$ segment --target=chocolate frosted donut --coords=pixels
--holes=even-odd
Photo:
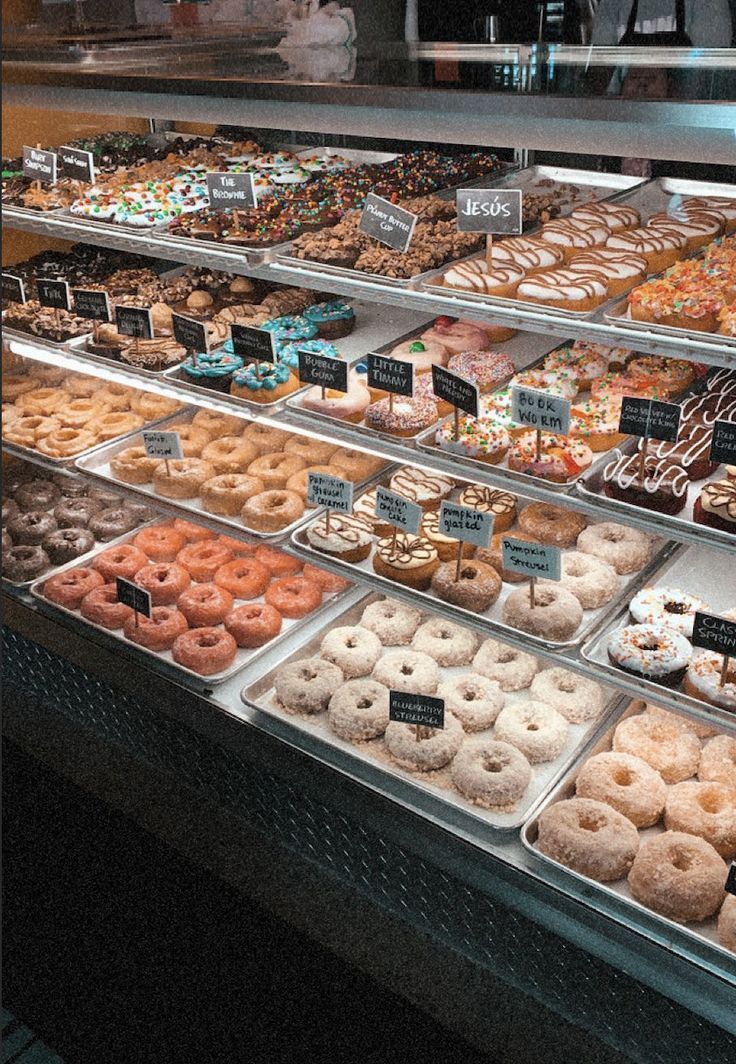
[[[90,518],[102,509],[101,503],[96,499],[80,497],[81,498],[63,498],[54,509],[54,515],[60,529],[81,528],[87,528]]]
[[[152,508],[142,503],[135,502],[131,500],[126,500],[123,505],[123,508],[130,513],[131,517],[136,519],[137,525],[152,520],[156,515],[156,511]]]
[[[5,498],[2,503],[2,522],[3,526],[19,512],[18,504],[11,498]]]
[[[77,558],[91,550],[95,545],[95,538],[93,534],[85,529],[74,527],[61,528],[44,538],[42,545],[53,565],[60,565]]]
[[[3,528],[2,535],[2,552],[4,553],[12,548],[13,544],[10,536]]]
[[[31,546],[24,545],[13,547],[3,553],[2,562],[2,576],[17,583],[29,581],[42,574],[49,565],[49,559],[44,550],[39,546]]]
[[[14,497],[16,492],[22,485],[27,484],[35,479],[36,474],[31,468],[21,468],[16,471],[8,473],[8,475],[3,477],[3,490],[5,494]]]
[[[15,544],[27,546],[39,546],[46,536],[57,529],[57,523],[52,514],[41,510],[24,513],[18,513],[8,522],[7,530]]]
[[[76,498],[88,496],[89,486],[88,482],[78,477],[71,476],[63,473],[57,473],[52,478],[53,482],[59,489],[63,497],[70,498]]]
[[[135,515],[126,507],[103,509],[91,517],[88,525],[89,531],[93,533],[96,539],[105,543],[135,529],[139,523]]]
[[[39,479],[20,486],[16,491],[14,497],[20,510],[26,512],[51,509],[57,504],[61,496],[59,489],[51,481]]]
[[[88,491],[88,497],[98,500],[102,505],[102,509],[118,509],[123,503],[123,498],[120,494],[114,493],[105,489],[99,489],[95,488]]]

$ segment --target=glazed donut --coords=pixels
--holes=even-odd
[[[135,575],[134,582],[139,586],[150,593],[151,601],[154,606],[163,605],[172,605],[191,582],[190,576],[186,569],[176,563],[156,562],[150,562],[143,566]]]
[[[278,610],[267,603],[248,603],[235,608],[224,619],[225,628],[235,639],[239,647],[248,648],[255,648],[260,647],[268,643],[278,635],[282,626],[282,617]]]
[[[15,405],[26,414],[47,417],[51,416],[63,405],[68,401],[68,395],[60,389],[55,387],[45,387],[23,392],[15,399]]]
[[[225,618],[232,608],[233,598],[229,592],[213,583],[190,584],[179,596],[176,603],[177,607],[185,617],[190,628],[213,626],[223,622]]]
[[[80,610],[83,617],[100,627],[111,630],[117,630],[122,628],[128,618],[134,616],[132,608],[119,601],[116,582],[111,582],[95,588],[86,594],[80,604]]]
[[[102,552],[95,557],[92,563],[94,567],[102,576],[106,583],[114,583],[118,576],[130,581],[141,568],[148,563],[149,557],[134,543],[128,543],[112,547]]]
[[[472,662],[473,671],[479,673],[488,679],[496,681],[504,692],[518,691],[529,687],[538,669],[537,659],[521,650],[502,644],[493,639],[486,639],[481,645]]]
[[[92,516],[101,511],[102,507],[98,500],[85,497],[64,499],[54,508],[53,515],[60,529],[77,528],[86,528]]]
[[[322,599],[322,593],[319,586],[301,576],[292,576],[274,580],[265,592],[265,601],[274,607],[284,617],[292,619],[302,618],[319,606]]]
[[[498,683],[478,674],[470,672],[448,680],[440,684],[437,695],[444,700],[446,710],[450,711],[460,722],[465,732],[474,732],[483,731],[492,726],[504,704],[504,695]]]
[[[519,527],[531,537],[532,541],[565,548],[574,546],[580,534],[586,527],[588,522],[584,514],[549,503],[533,502],[525,506],[521,511],[518,518]]]
[[[640,757],[660,773],[666,783],[673,784],[689,779],[696,773],[700,759],[700,742],[694,734],[683,730],[672,723],[645,713],[629,716],[620,722],[615,729],[612,743],[614,751],[627,753]]]
[[[619,575],[625,575],[639,571],[649,560],[652,550],[652,542],[649,536],[637,530],[612,522],[602,522],[587,526],[578,536],[577,550],[594,555],[612,566]]]
[[[310,508],[315,504],[308,502],[308,487],[310,474],[325,474],[335,476],[335,470],[330,465],[314,465],[303,468],[288,478],[285,486],[287,490],[297,493]]]
[[[111,382],[106,382],[103,388],[99,389],[96,394],[100,401],[108,405],[112,411],[124,412],[132,408],[134,398],[138,393],[136,389],[128,386]]]
[[[243,506],[241,512],[241,519],[244,525],[258,531],[271,532],[280,531],[303,517],[305,506],[300,496],[293,492],[285,490],[267,490],[251,496]]]
[[[51,433],[61,429],[61,425],[58,419],[36,415],[26,415],[13,420],[9,427],[4,422],[3,427],[3,435],[10,442],[31,448],[35,448],[38,441],[43,439]]]
[[[731,952],[736,953],[736,895],[727,894],[719,913],[717,927],[718,935],[719,944]]]
[[[36,439],[35,448],[42,453],[55,458],[70,457],[78,454],[83,451],[91,448],[100,441],[96,435],[87,429],[80,430],[68,428],[59,428],[48,433],[41,438]]]
[[[88,398],[101,390],[105,387],[105,382],[100,378],[74,373],[68,376],[64,381],[63,387],[72,397]]]
[[[384,733],[389,722],[389,691],[385,686],[369,678],[350,680],[339,687],[330,699],[328,707],[328,722],[333,731],[341,738],[351,742],[361,742],[380,737]]]
[[[484,613],[497,601],[502,588],[502,581],[496,570],[491,565],[472,559],[461,563],[458,579],[456,562],[442,562],[434,573],[431,580],[431,589],[439,598],[477,614]]]
[[[513,627],[551,641],[562,642],[571,639],[583,620],[583,610],[577,598],[553,581],[537,580],[535,591],[535,605],[531,605],[530,585],[520,587],[511,592],[503,604],[503,621]]]
[[[24,513],[18,513],[7,522],[7,530],[16,545],[31,546],[39,546],[47,536],[57,529],[57,522],[53,515],[43,510]]]
[[[237,643],[229,632],[220,627],[202,627],[183,632],[175,640],[171,648],[174,661],[199,675],[211,676],[222,672],[232,664],[237,651]]]
[[[256,446],[239,436],[226,436],[211,441],[203,448],[201,457],[212,465],[217,475],[238,473],[242,473],[258,456]]]
[[[703,746],[698,769],[698,778],[702,781],[714,781],[736,790],[736,738],[724,734],[720,734],[708,740]]]
[[[358,483],[363,481],[379,472],[386,465],[385,460],[376,456],[347,448],[339,448],[331,455],[329,464],[336,468],[336,475],[345,479]]]
[[[451,762],[461,747],[464,737],[464,732],[459,721],[446,711],[444,718],[444,728],[421,728],[396,721],[389,721],[384,734],[386,746],[392,757],[400,767],[412,772],[427,772],[441,768]]]
[[[181,408],[181,403],[171,398],[148,392],[135,392],[130,398],[130,407],[133,412],[143,417],[146,422],[157,421],[172,414]]]
[[[112,410],[91,418],[87,423],[87,428],[96,438],[98,442],[106,442],[114,439],[119,436],[127,435],[143,427],[145,423],[141,416],[131,412]]]
[[[736,791],[718,782],[685,781],[670,787],[667,793],[664,817],[665,826],[668,830],[679,831],[698,836],[708,841],[725,860],[736,857]]]
[[[251,462],[247,468],[247,472],[252,476],[256,477],[264,483],[266,490],[279,490],[284,489],[289,478],[308,463],[300,456],[278,452],[264,455]]]
[[[95,398],[78,398],[69,401],[57,409],[54,415],[63,427],[80,429],[88,425],[91,420],[109,412],[109,408],[102,404]]]
[[[160,461],[154,470],[153,479],[154,492],[166,498],[183,499],[193,498],[198,495],[202,484],[211,479],[214,475],[213,467],[207,462],[198,458],[185,458],[180,460]]]
[[[533,698],[554,708],[571,723],[575,724],[594,719],[602,713],[604,705],[603,691],[595,681],[560,667],[550,667],[536,674],[531,684],[531,694]]]
[[[434,695],[439,685],[439,670],[435,661],[425,654],[410,650],[391,651],[379,659],[373,671],[373,678],[392,690],[411,693]]]
[[[273,577],[280,577],[297,575],[302,569],[302,561],[280,550],[262,544],[255,549],[255,558],[269,569]]]
[[[312,715],[325,711],[333,694],[343,682],[342,672],[337,666],[318,657],[311,657],[282,664],[276,672],[274,684],[276,701],[288,712]]]
[[[196,426],[191,422],[176,422],[166,426],[167,431],[177,432],[180,438],[183,456],[185,458],[191,458],[200,457],[204,448],[210,443],[209,433],[202,428]]]
[[[388,598],[375,601],[366,606],[361,617],[360,624],[377,635],[383,646],[408,646],[421,622],[422,613],[414,607]],[[307,568],[305,564],[305,576]]]
[[[477,738],[464,743],[452,762],[451,769],[451,778],[458,791],[473,804],[489,809],[512,811],[525,792],[531,780],[531,767],[523,754],[510,744],[493,739]]]
[[[436,616],[422,624],[414,634],[411,644],[412,649],[428,655],[434,659],[440,667],[449,667],[469,665],[478,647],[478,638],[472,630]]]
[[[596,800],[611,806],[628,819],[638,828],[650,827],[659,820],[664,810],[667,788],[660,774],[641,758],[627,754],[610,751],[598,754],[590,758],[583,764],[576,781],[576,793],[578,797]]]
[[[204,430],[212,441],[228,437],[238,436],[242,433],[245,423],[243,419],[235,416],[221,413],[202,408],[197,410],[192,420],[192,424],[196,427]]]
[[[62,496],[66,498],[74,498],[87,497],[89,492],[89,485],[86,480],[76,476],[64,473],[60,474],[57,473],[52,477],[52,481],[60,491]]]
[[[88,529],[95,535],[96,539],[102,542],[107,542],[132,531],[141,523],[140,515],[132,508],[126,505],[117,509],[105,509],[93,514],[89,520]]]
[[[242,433],[242,437],[256,447],[259,455],[271,454],[282,450],[286,443],[292,437],[289,432],[275,428],[269,425],[254,421],[247,424]]]
[[[381,643],[375,634],[360,626],[345,626],[331,629],[323,638],[320,649],[320,656],[326,660],[331,661],[339,667],[347,679],[355,679],[368,676],[372,671],[382,652]]]
[[[659,914],[682,923],[701,921],[715,914],[722,904],[727,870],[726,864],[713,847],[703,839],[683,832],[667,831],[661,834],[643,840],[628,877],[629,886],[633,897]]]
[[[344,578],[322,569],[310,563],[305,563],[303,567],[303,574],[305,578],[318,585],[322,591],[323,595],[336,593],[342,591],[351,586],[351,582]],[[368,627],[361,622],[364,627]]]
[[[193,580],[197,582],[212,582],[218,569],[233,560],[233,553],[225,546],[215,541],[208,540],[200,542],[187,544],[176,556],[176,562],[187,570]]]
[[[176,518],[173,523],[174,529],[183,535],[188,542],[200,542],[210,540],[217,539],[217,534],[211,530],[200,525],[180,518]]]
[[[174,562],[178,554],[185,545],[185,540],[182,534],[169,525],[155,525],[141,530],[133,539],[133,544],[146,554],[149,560],[160,562]]]
[[[5,403],[14,403],[21,395],[39,389],[39,378],[23,373],[3,373],[2,378],[2,401]]]
[[[530,763],[535,764],[551,761],[558,757],[567,742],[569,727],[567,720],[556,710],[542,702],[530,701],[505,706],[500,712],[496,720],[494,734],[497,739],[510,743],[522,752]]]
[[[303,437],[294,435],[285,443],[282,450],[286,453],[295,455],[301,458],[305,464],[320,465],[325,465],[329,464],[331,457],[338,449],[336,444],[307,437]]]
[[[237,599],[250,600],[260,597],[267,589],[271,579],[271,575],[267,567],[252,557],[241,557],[224,564],[214,573],[214,582],[219,586],[230,592]]]
[[[154,606],[151,610],[151,617],[147,618],[141,614],[135,614],[127,619],[124,625],[124,635],[130,641],[151,651],[159,652],[169,650],[178,636],[187,630],[188,626],[186,619],[180,611],[170,606]]]
[[[539,816],[537,847],[545,855],[579,874],[599,882],[607,882],[624,878],[631,867],[639,849],[639,833],[633,824],[619,812],[604,803],[586,798],[574,798],[549,805]]]
[[[575,596],[583,609],[597,609],[611,601],[619,588],[619,578],[612,566],[593,555],[574,550],[564,553],[561,558],[561,586]]]
[[[249,474],[237,473],[216,475],[200,485],[200,493],[203,509],[210,513],[231,516],[239,514],[246,502],[254,496],[265,492],[263,481]]]
[[[100,573],[91,568],[82,567],[58,573],[51,577],[43,585],[43,596],[50,601],[69,610],[78,610],[82,600],[89,592],[103,585],[104,581]]]
[[[217,538],[217,542],[227,547],[236,557],[249,556],[254,555],[256,547],[254,543],[241,540],[237,538],[221,534]]]
[[[709,612],[711,607],[699,597],[678,589],[658,586],[642,588],[631,601],[629,608],[633,620],[638,623],[662,624],[689,638],[693,634],[694,616],[696,611]]]
[[[110,469],[116,480],[126,484],[146,484],[152,480],[154,471],[160,460],[148,457],[145,447],[141,445],[127,448],[110,459]]]

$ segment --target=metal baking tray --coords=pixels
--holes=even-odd
[[[283,722],[289,727],[309,735],[322,745],[335,748],[348,758],[357,773],[368,764],[383,776],[399,779],[407,787],[427,791],[437,799],[450,805],[467,819],[468,827],[477,832],[480,827],[503,832],[515,831],[521,826],[576,757],[593,733],[597,733],[619,703],[620,697],[609,689],[605,707],[600,717],[577,725],[570,724],[567,746],[554,761],[533,765],[530,785],[515,809],[508,812],[488,810],[472,803],[458,792],[450,781],[448,768],[425,773],[415,774],[398,767],[391,759],[382,738],[360,743],[352,743],[339,737],[328,726],[325,713],[313,716],[288,713],[279,706],[274,697],[274,680],[281,665],[305,657],[318,655],[326,629],[306,641],[275,668],[271,668],[242,689],[241,698],[244,703]],[[366,606],[371,602],[384,599],[383,594],[371,593],[347,609],[341,615],[330,617],[330,627],[358,624]],[[441,667],[440,674],[443,681],[469,673],[472,666]],[[506,693],[504,705],[514,705],[529,700],[528,690]],[[472,738],[490,738],[494,734],[493,727],[472,734]],[[398,649],[389,647],[386,652]]]
[[[163,663],[167,672],[179,678],[183,677],[203,688],[210,688],[226,681],[268,651],[279,638],[288,636],[307,621],[312,619],[342,597],[347,590],[323,596],[323,603],[304,618],[294,620],[284,617],[281,630],[276,639],[261,647],[253,649],[238,648],[233,662],[225,671],[206,677],[175,662],[170,651],[157,652],[137,645],[126,639],[120,630],[105,629],[87,620],[78,611],[68,609],[46,599],[43,594],[43,587],[50,573],[32,582],[29,590],[31,595],[52,610],[62,612],[85,628],[90,628],[117,643],[122,643],[147,658]],[[110,544],[105,544],[87,556],[88,563],[104,550],[109,548]],[[57,569],[57,573],[79,567],[79,559]],[[133,539],[137,531],[119,539],[116,544]],[[233,607],[246,604],[246,600],[236,599]],[[264,596],[260,596],[248,602],[262,602]]]
[[[634,898],[625,879],[609,883],[600,883],[573,870],[543,853],[537,847],[539,817],[543,811],[560,801],[575,797],[575,782],[583,761],[599,753],[611,751],[614,728],[622,720],[639,712],[642,703],[631,702],[617,710],[615,719],[571,766],[538,806],[534,814],[524,826],[521,832],[521,839],[524,846],[535,858],[559,869],[582,885],[587,893],[598,892],[634,908],[639,912],[661,923],[672,934],[686,935],[699,943],[712,947],[733,959],[733,954],[719,943],[717,931],[717,915],[705,921],[695,924],[682,924],[659,914]],[[656,826],[638,831],[640,838],[647,839],[664,832],[664,827],[661,820]]]
[[[651,579],[639,582],[639,588],[645,584],[674,587],[699,596],[710,605],[713,612],[720,613],[736,606],[736,570],[732,564],[724,564],[724,556],[720,550],[692,545],[671,553]],[[634,683],[642,692],[642,698],[649,692],[655,701],[659,698],[676,708],[706,710],[715,719],[724,718],[732,723],[735,715],[684,693],[679,687],[672,688],[623,671],[609,660],[607,649],[612,634],[623,626],[635,623],[629,616],[629,601],[623,601],[615,615],[609,614],[604,625],[591,635],[583,645],[581,651],[582,657],[613,682],[617,680]]]
[[[681,549],[678,545],[655,539],[651,557],[645,566],[637,573],[621,578],[618,591],[608,603],[596,610],[584,610],[582,621],[576,633],[569,640],[559,641],[543,638],[513,627],[502,620],[502,607],[511,592],[524,585],[504,582],[498,599],[485,614],[452,604],[438,597],[432,592],[407,587],[375,572],[372,564],[373,552],[365,560],[354,563],[343,562],[334,556],[320,552],[310,545],[303,522],[291,535],[291,542],[297,553],[326,568],[331,568],[352,579],[362,579],[380,587],[388,596],[401,597],[402,589],[415,605],[449,617],[460,624],[481,630],[492,636],[510,635],[518,640],[521,635],[530,648],[536,646],[549,650],[572,650],[594,636],[606,623],[611,614],[622,601],[626,602],[657,573],[665,560]],[[391,478],[390,474],[379,475],[373,483],[387,486]],[[517,502],[523,505],[533,500],[517,495]],[[469,481],[456,481],[457,487],[464,487]],[[356,503],[365,492],[356,492]],[[515,525],[506,534],[513,537]],[[458,494],[457,489],[449,498],[454,499]],[[374,536],[374,547],[379,537]]]
[[[724,349],[736,351],[736,337],[731,337],[717,333],[683,329],[660,324],[655,321],[638,321],[631,317],[627,297],[616,301],[604,314],[604,318],[607,323],[619,327],[629,328],[638,332],[652,333],[655,338],[659,336],[681,338],[700,342]]]

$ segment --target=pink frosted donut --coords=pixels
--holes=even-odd
[[[616,727],[613,738],[613,751],[628,753],[643,759],[661,774],[666,783],[678,783],[692,777],[698,769],[700,758],[700,742],[694,734],[684,731],[674,723],[643,713],[623,719]]]
[[[447,363],[449,356],[447,347],[442,343],[423,336],[404,341],[391,350],[389,357],[413,363],[417,374],[431,372],[432,365],[438,365],[443,366]]]
[[[702,838],[681,832],[667,831],[642,841],[628,877],[629,886],[634,897],[643,904],[664,916],[683,923],[701,921],[713,915],[722,904],[727,871],[726,864],[713,847]]]
[[[672,786],[668,791],[665,808],[665,825],[669,829],[699,836],[709,842],[723,858],[730,859],[736,856],[736,791],[720,783],[688,781]]]
[[[611,751],[598,754],[588,759],[582,767],[576,781],[576,794],[580,797],[602,801],[624,815],[638,828],[650,827],[658,821],[662,814],[667,796],[667,788],[659,773],[642,759],[631,755]]]
[[[458,321],[448,324],[438,323],[421,334],[422,340],[435,342],[442,345],[453,355],[469,351],[479,351],[484,349],[488,342],[485,332],[476,326],[466,322]]]

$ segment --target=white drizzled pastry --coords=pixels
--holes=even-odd
[[[605,281],[609,297],[622,294],[635,284],[645,279],[647,272],[647,261],[643,256],[633,253],[603,248],[583,252],[574,255],[570,261],[570,267],[600,276]]]
[[[641,223],[639,212],[628,204],[604,202],[592,202],[576,208],[572,211],[571,218],[577,221],[594,224],[603,224],[611,230],[615,230],[638,227]]]
[[[548,242],[537,238],[519,237],[513,237],[494,243],[493,248],[493,258],[494,266],[497,260],[499,265],[510,264],[516,265],[527,273],[535,272],[541,269],[548,269],[562,263],[564,258],[562,251]]]
[[[544,272],[526,279],[519,284],[517,291],[517,298],[531,302],[551,305],[557,309],[586,311],[594,308],[605,300],[607,293],[606,285],[600,276],[570,268],[561,268]]]
[[[669,230],[646,228],[641,228],[611,234],[605,242],[608,248],[625,251],[640,255],[646,259],[649,272],[659,273],[675,262],[684,252],[687,242],[685,236]]]
[[[545,224],[542,228],[540,234],[540,239],[559,246],[563,251],[567,260],[575,251],[589,249],[604,244],[610,235],[611,231],[607,225],[600,221],[594,222],[586,222],[569,218],[554,220]]]
[[[512,295],[524,276],[524,270],[512,264],[496,266],[489,272],[485,261],[479,259],[457,263],[444,274],[444,286],[500,296]]]
[[[671,231],[686,238],[688,250],[692,250],[703,245],[716,237],[722,229],[722,225],[714,215],[694,210],[686,214],[671,215],[665,212],[660,212],[650,216],[646,227],[658,230]]]

